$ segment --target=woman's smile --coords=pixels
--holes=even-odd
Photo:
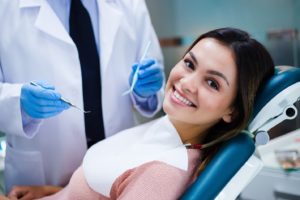
[[[179,91],[175,89],[177,88],[174,85],[172,92],[171,98],[172,102],[174,102],[176,104],[183,106],[192,107],[196,107],[194,103],[186,97],[184,97],[186,96]]]

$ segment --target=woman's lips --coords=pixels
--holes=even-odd
[[[180,94],[181,93],[177,91],[175,87],[173,87],[172,95],[173,99],[175,102],[181,104],[179,105],[183,105],[191,107],[196,107],[195,104],[185,97]]]

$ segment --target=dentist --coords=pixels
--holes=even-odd
[[[146,117],[152,117],[161,109],[163,77],[162,55],[160,47],[149,16],[144,0],[73,0],[0,0],[0,111],[0,132],[6,133],[7,145],[5,164],[5,179],[6,191],[10,191],[14,185],[48,185],[65,186],[73,172],[81,163],[84,155],[88,148],[96,142],[135,125],[133,107],[142,115]],[[139,65],[138,79],[131,94],[122,96],[122,93],[130,88],[137,65]],[[152,44],[147,55],[150,59],[134,65],[141,57],[149,40]],[[62,97],[69,100],[77,106],[92,112],[85,114],[72,108],[66,102],[62,101]],[[35,80],[38,86],[29,83]]]

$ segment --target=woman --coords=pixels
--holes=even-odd
[[[196,40],[187,51],[185,55],[171,71],[166,87],[163,105],[166,116],[156,120],[122,132],[94,145],[85,156],[82,166],[73,175],[68,186],[52,196],[43,198],[43,200],[78,199],[178,199],[187,187],[201,171],[222,142],[238,134],[246,125],[250,117],[255,95],[260,84],[274,73],[273,62],[270,55],[262,45],[250,37],[247,33],[237,29],[229,28],[222,28],[205,33]],[[26,196],[26,188],[20,188],[19,196]],[[37,190],[42,188],[36,186]]]

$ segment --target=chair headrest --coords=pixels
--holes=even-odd
[[[298,82],[300,82],[300,68],[284,66],[278,66],[277,68],[276,66],[275,74],[268,80],[265,83],[259,90],[257,95],[255,98],[254,108],[253,113],[253,119],[258,114],[267,103],[279,93],[290,86]]]
[[[300,68],[285,66],[276,67],[275,74],[262,85],[259,90],[255,99],[254,108],[252,118],[248,127],[248,130],[255,135],[255,140],[257,145],[262,145],[267,143],[270,139],[268,133],[269,130],[278,124],[287,119],[294,119],[298,113],[297,109],[294,105],[295,102],[298,101],[300,94]]]

